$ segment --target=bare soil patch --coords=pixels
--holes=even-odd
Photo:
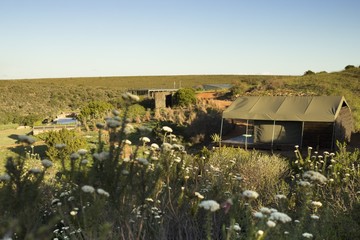
[[[197,94],[197,99],[209,102],[209,103],[213,103],[215,105],[220,109],[226,109],[232,102],[233,101],[226,100],[222,100],[218,99],[218,92],[202,92]]]

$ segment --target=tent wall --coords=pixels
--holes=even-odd
[[[354,130],[353,123],[353,121],[350,109],[347,107],[342,107],[339,114],[338,118],[336,119],[335,126],[335,140],[337,140],[341,142],[350,142],[351,138],[351,135]]]
[[[254,122],[254,143],[280,144],[299,145],[301,142],[302,126],[302,122],[288,121],[276,121],[274,125],[274,121],[264,121],[258,120]]]

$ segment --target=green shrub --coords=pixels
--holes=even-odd
[[[182,88],[184,89],[179,89],[174,95],[174,101],[175,105],[180,106],[188,106],[196,103],[196,93],[194,89],[188,88]]]
[[[345,70],[347,70],[355,68],[355,66],[353,65],[347,65],[345,68]]]
[[[307,70],[304,74],[304,76],[311,75],[315,75],[315,72],[311,71],[312,70]]]
[[[132,119],[141,118],[146,115],[146,110],[142,105],[138,104],[133,104],[128,107],[127,112],[123,112],[123,114],[126,114],[126,117]]]

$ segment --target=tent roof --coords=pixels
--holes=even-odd
[[[322,122],[333,122],[337,117],[341,108],[344,104],[348,106],[343,96],[317,96],[295,97],[273,96],[245,96],[237,98],[223,113],[223,118],[230,119],[266,120],[287,121],[299,121]]]

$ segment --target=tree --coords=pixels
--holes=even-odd
[[[304,76],[310,75],[314,75],[316,73],[310,70],[307,70],[304,74]]]
[[[91,101],[93,102],[89,102],[89,104],[83,107],[80,112],[81,116],[87,119],[96,119],[101,118],[108,112],[113,109],[113,105],[107,102],[101,101]]]
[[[81,109],[80,113],[77,118],[83,125],[86,129],[87,130],[89,130],[88,123],[88,121],[92,121],[93,124],[95,124],[93,120],[99,119],[103,117],[110,111],[114,108],[113,105],[107,102],[101,101],[91,101],[93,102],[89,102],[89,104],[85,106]]]
[[[194,89],[188,88],[182,88],[184,89],[180,89],[175,93],[174,98],[175,105],[180,106],[188,106],[196,103],[196,94]]]
[[[345,70],[347,70],[355,68],[355,66],[353,65],[347,65],[345,68]]]

